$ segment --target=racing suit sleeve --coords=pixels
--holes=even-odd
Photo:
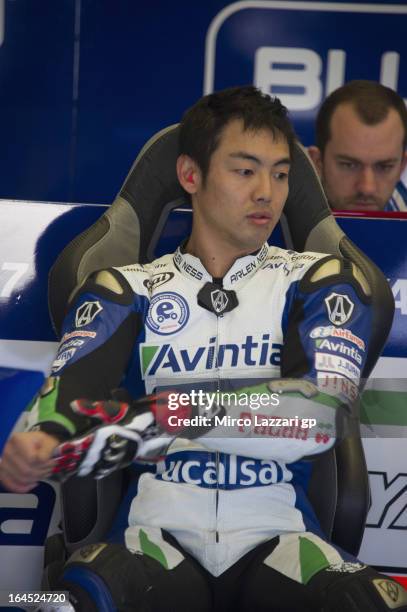
[[[62,337],[55,360],[52,365],[50,377],[46,381],[39,395],[30,407],[26,423],[26,429],[40,430],[53,435],[63,441],[76,435],[79,424],[78,417],[71,409],[71,401],[79,398],[110,399],[112,390],[119,386],[130,363],[134,345],[141,328],[142,314],[148,306],[148,299],[144,296],[136,295],[120,273],[113,269],[97,273],[96,279],[90,278],[78,291],[71,303],[73,304],[64,320]]]
[[[261,395],[270,394],[271,402],[262,404],[260,409],[240,408],[239,402],[225,407],[230,419],[221,426],[199,439],[209,449],[253,457],[291,462],[306,456],[315,455],[330,449],[339,437],[347,433],[346,419],[355,419],[355,412],[371,327],[371,302],[369,286],[359,269],[351,262],[328,256],[314,264],[301,279],[290,286],[286,296],[286,305],[282,316],[283,342],[281,369],[282,379],[241,389],[240,393],[258,401]]]

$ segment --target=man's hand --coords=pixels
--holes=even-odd
[[[208,413],[205,405],[181,404],[177,408],[169,409],[169,401],[172,391],[166,391],[142,397],[137,400],[120,401],[122,393],[114,392],[114,400],[93,401],[81,399],[71,402],[71,408],[83,425],[74,438],[59,445],[54,454],[54,467],[51,477],[61,481],[73,475],[84,476],[92,475],[96,478],[102,478],[114,471],[129,465],[135,458],[139,461],[156,462],[161,459],[176,436],[193,439],[212,429],[214,425],[213,416],[225,413],[222,406],[213,407]],[[188,424],[190,419],[203,414],[208,415],[202,424],[192,427]]]
[[[4,487],[13,492],[20,493],[26,493],[33,489],[38,483],[38,481],[48,477],[51,473],[54,466],[54,461],[52,455],[59,442],[55,437],[40,431],[33,432],[14,433],[6,443],[0,462],[0,481]]]

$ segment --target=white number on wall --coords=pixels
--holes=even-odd
[[[26,274],[29,267],[28,263],[5,262],[1,264],[0,277],[0,297],[10,297],[14,289],[17,285],[20,279]]]

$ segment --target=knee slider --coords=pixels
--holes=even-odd
[[[352,610],[352,612],[407,612],[407,592],[400,584],[388,577],[380,574],[371,568],[367,567],[360,571],[344,574],[332,581],[323,590],[321,610],[325,612],[343,612]],[[326,578],[327,572],[323,572]]]
[[[123,578],[127,577],[126,567],[132,555],[123,545],[99,543],[86,546],[74,552],[68,560],[61,577],[58,586],[61,590],[67,590],[70,594],[70,601],[77,612],[113,612],[128,605],[130,595],[126,591],[128,587]]]

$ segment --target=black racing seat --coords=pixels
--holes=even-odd
[[[149,140],[136,159],[115,201],[98,221],[72,241],[61,253],[50,271],[49,280],[49,305],[52,320],[58,335],[72,290],[91,273],[102,268],[150,261],[158,238],[171,211],[181,205],[189,205],[187,197],[178,182],[175,169],[178,147],[178,126],[174,125],[162,130]],[[289,196],[281,223],[287,246],[301,252],[305,250],[342,255],[355,262],[363,272],[371,286],[373,307],[372,337],[362,377],[367,379],[381,353],[391,327],[394,310],[393,295],[382,272],[350,241],[339,227],[330,211],[318,178],[303,147],[298,143],[295,150],[289,181]],[[359,551],[370,501],[368,475],[360,436],[353,436],[345,439],[332,450],[314,461],[309,493],[310,498],[323,530],[329,539],[354,555]],[[71,478],[61,488],[63,539],[59,536],[51,538],[46,548],[46,565],[58,556],[69,554],[80,546],[102,540],[112,522],[127,483],[125,469],[96,482],[88,478]]]

